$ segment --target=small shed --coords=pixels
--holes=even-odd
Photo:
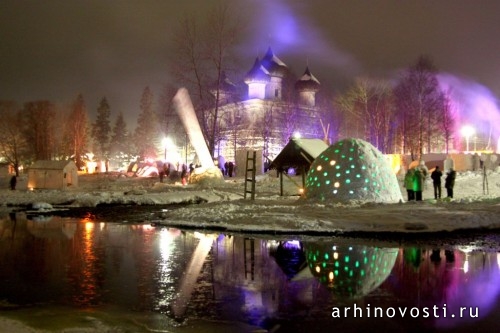
[[[78,187],[78,170],[76,165],[73,161],[67,160],[63,161],[39,160],[34,163],[28,170],[28,188],[33,189],[66,189],[69,187]]]
[[[322,139],[312,139],[292,138],[289,142],[278,155],[270,164],[270,169],[276,169],[280,177],[280,195],[283,195],[283,173],[290,168],[294,168],[299,171],[302,176],[302,188],[305,188],[305,175],[313,161],[325,150],[329,147]]]

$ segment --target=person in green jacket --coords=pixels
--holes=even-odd
[[[403,184],[407,191],[408,201],[412,201],[415,200],[415,196],[413,188],[414,169],[409,169],[406,174],[404,178],[404,182]]]
[[[416,168],[414,173],[413,182],[413,189],[415,193],[415,200],[418,201],[422,201],[422,192],[424,187],[425,175],[421,169],[420,168]]]

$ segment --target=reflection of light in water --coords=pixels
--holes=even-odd
[[[447,303],[449,315],[455,314],[455,317],[437,318],[437,327],[457,327],[466,322],[473,323],[489,316],[496,307],[500,294],[500,272],[494,260],[495,256],[498,262],[498,254],[494,253],[480,252],[472,252],[470,247],[461,248],[463,253],[465,264],[458,263],[457,269],[452,271],[456,276],[457,282],[457,288],[447,288],[445,291],[445,298],[442,300]],[[463,306],[465,309],[463,317],[458,317]],[[471,315],[476,313],[476,308],[480,316],[477,318]]]
[[[98,259],[93,248],[94,244],[94,223],[90,222],[85,222],[84,226],[83,249],[83,265],[81,275],[81,279],[79,279],[78,288],[79,294],[75,295],[77,298],[76,303],[81,305],[88,306],[94,305],[97,297],[96,276],[96,263]]]
[[[186,309],[203,264],[212,246],[214,238],[213,236],[206,236],[197,232],[195,237],[200,238],[200,240],[193,254],[183,277],[175,299],[172,303],[172,309],[175,317],[180,318],[184,316]]]
[[[331,243],[323,242],[305,242],[306,256],[308,265],[311,273],[336,294],[344,296],[360,296],[365,295],[378,287],[389,275],[396,260],[398,249],[361,246],[331,245]]]
[[[472,252],[473,248],[472,246],[461,246],[460,245],[459,250],[465,253],[465,258],[463,266],[463,269],[465,273],[468,273],[469,269],[469,254]]]
[[[143,230],[146,231],[150,231],[156,229],[155,227],[149,224],[143,224],[142,227]]]
[[[500,253],[497,253],[497,263],[500,270]]]
[[[469,263],[468,256],[466,253],[466,256],[463,267],[464,272],[467,273],[469,270]]]
[[[290,241],[286,241],[283,245],[284,248],[291,249],[300,249],[301,247],[300,241],[296,240],[292,240]]]

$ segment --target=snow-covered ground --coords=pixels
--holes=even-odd
[[[128,177],[118,174],[105,174],[83,175],[79,177],[79,187],[65,191],[49,190],[37,191],[0,189],[0,213],[5,214],[11,210],[26,207],[38,202],[67,207],[94,207],[100,204],[121,204],[162,205],[178,203],[198,203],[167,212],[156,222],[160,224],[206,228],[216,228],[231,231],[238,231],[294,233],[321,232],[327,233],[356,231],[377,232],[429,232],[465,229],[500,229],[500,173],[489,171],[487,175],[489,195],[483,189],[483,172],[464,172],[457,175],[454,199],[434,200],[432,185],[429,179],[423,195],[424,202],[407,202],[388,204],[352,202],[348,203],[336,203],[306,200],[299,197],[297,184],[301,183],[301,177],[285,178],[285,196],[279,197],[279,182],[275,172],[257,177],[256,200],[243,199],[244,178],[227,178],[225,182],[214,187],[185,186],[172,182],[160,183],[157,178]],[[402,194],[406,199],[406,191],[401,187]],[[24,184],[21,178],[19,189]],[[443,187],[443,198],[447,193]]]

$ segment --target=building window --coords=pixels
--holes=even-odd
[[[279,89],[275,89],[275,97],[279,97]]]

